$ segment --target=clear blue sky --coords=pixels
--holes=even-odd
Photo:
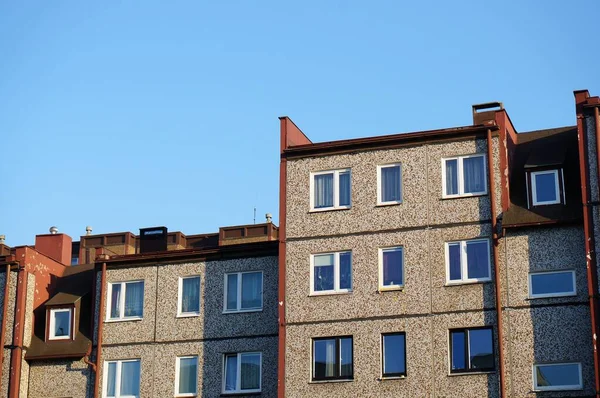
[[[2,187],[0,191],[0,234],[6,234],[8,245],[33,244],[35,234],[46,233],[52,224],[77,239],[90,224],[96,233],[137,231],[141,227],[160,225],[189,234],[217,231],[219,226],[252,223],[255,205],[259,222],[270,211],[278,223],[279,115],[289,115],[314,142],[471,124],[471,104],[502,100],[519,131],[575,124],[573,90],[587,88],[594,95],[600,95],[600,51],[594,33],[600,20],[600,1],[409,1],[188,1],[108,1],[96,2],[51,0],[0,2],[0,135]]]

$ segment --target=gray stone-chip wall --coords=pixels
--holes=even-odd
[[[58,360],[34,361],[30,363],[29,370],[29,392],[27,396],[30,398],[52,398],[71,397],[86,398],[91,397],[90,388],[93,384],[93,377],[90,373],[89,366],[81,360],[69,360],[62,359]]]
[[[14,323],[14,313],[16,301],[17,272],[11,271],[9,278],[9,296],[6,302],[7,308],[7,316],[5,334],[5,345],[12,345],[13,341],[12,342]],[[11,349],[4,349],[2,368],[2,383],[0,387],[0,396],[8,396],[8,388],[10,372],[11,353]],[[0,295],[4,296],[4,290],[2,290]]]

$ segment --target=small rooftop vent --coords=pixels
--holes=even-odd
[[[167,227],[154,227],[152,228],[144,228],[140,229],[140,253],[145,253],[163,251],[167,250]]]
[[[494,120],[495,120],[495,112],[503,109],[503,102],[491,102],[485,103],[472,105],[473,119],[473,125],[488,124]]]

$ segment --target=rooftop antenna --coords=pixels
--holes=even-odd
[[[253,220],[253,224],[256,224],[256,207],[254,207],[254,213]]]

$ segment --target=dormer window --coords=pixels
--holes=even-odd
[[[75,309],[71,308],[53,308],[49,310],[48,336],[48,340],[67,340],[72,338],[73,313]]]
[[[563,174],[562,170],[554,169],[549,170],[537,171],[530,171],[528,176],[529,194],[530,202],[531,206],[538,206],[560,204],[564,204]]]

